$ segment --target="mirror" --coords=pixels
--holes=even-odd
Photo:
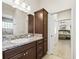
[[[28,33],[28,18],[27,13],[15,8],[14,8],[11,6],[5,3],[2,3],[2,11],[3,9],[2,14],[2,26],[3,24],[2,29],[2,34],[3,38],[7,36],[14,36],[23,35]]]

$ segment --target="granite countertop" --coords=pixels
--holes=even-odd
[[[39,34],[35,34],[34,36],[27,38],[22,38],[11,40],[7,40],[2,42],[2,51],[3,51],[14,48],[18,46],[19,46],[33,42],[38,40],[43,39],[42,35]]]

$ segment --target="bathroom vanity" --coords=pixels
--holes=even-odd
[[[44,40],[43,40],[43,37],[39,36],[36,35],[36,36],[33,36],[32,39],[29,39],[29,38],[28,39],[25,39],[25,42],[24,39],[21,39],[21,40],[23,40],[23,42],[19,42],[20,41],[20,39],[18,39],[19,40],[18,42],[15,42],[17,39],[16,40],[12,40],[10,42],[8,42],[8,44],[5,43],[6,46],[3,46],[3,59],[41,59],[43,57],[43,53],[45,52],[43,50],[44,50],[43,44],[44,45]],[[8,44],[10,44],[10,46]],[[8,46],[7,46],[8,45]]]
[[[3,59],[42,59],[43,56],[46,55],[48,48],[48,34],[47,30],[48,32],[47,27],[48,29],[47,24],[48,24],[47,21],[48,23],[47,16],[48,18],[48,13],[45,9],[41,9],[41,10],[36,11],[34,17],[32,16],[34,15],[29,14],[28,17],[29,15],[28,21],[29,19],[28,25],[29,23],[28,28],[29,31],[28,32],[33,34],[33,36],[28,38],[22,38],[11,40],[4,42],[3,43],[3,50],[2,48],[3,52]]]
[[[36,35],[26,38],[21,38],[12,40],[6,41],[3,42],[3,50],[2,48],[3,52],[3,59],[40,59],[45,55],[43,54],[47,53],[47,40],[44,40],[44,39],[41,34],[34,34]]]
[[[33,43],[25,44],[21,46],[16,47],[5,51],[3,51],[3,59],[36,59],[36,43],[35,42],[31,42]]]

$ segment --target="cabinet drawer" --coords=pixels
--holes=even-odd
[[[47,52],[48,48],[48,46],[47,42],[44,42],[44,56]]]
[[[22,53],[20,53],[10,58],[7,59],[24,59],[25,57],[24,58],[25,54],[23,51]]]
[[[43,39],[37,41],[37,45],[42,44],[43,43]]]
[[[22,52],[23,51],[33,47],[36,46],[36,42],[32,42],[32,43],[27,44],[13,48],[6,51],[3,51],[3,59],[7,59],[17,54]]]
[[[13,57],[9,58],[10,59],[36,59],[36,47],[32,47],[34,48],[31,48],[18,54]]]
[[[38,52],[43,51],[43,44],[41,44],[37,46],[37,53],[40,53]]]

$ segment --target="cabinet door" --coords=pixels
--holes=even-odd
[[[38,45],[37,46],[37,59],[41,59],[43,56],[43,43]]]
[[[18,54],[15,56],[9,59],[36,59],[36,47],[33,48],[31,48],[19,54]]]
[[[26,54],[26,59],[36,59],[36,47],[32,47],[34,48],[31,48],[25,52]]]
[[[44,56],[47,52],[48,48],[47,41],[45,41],[44,44]]]
[[[9,58],[10,59],[25,59],[25,53],[24,52],[22,53],[16,55],[16,56]]]
[[[43,11],[38,11],[40,12],[36,12],[35,15],[35,33],[43,34]]]
[[[37,46],[37,52],[39,55],[40,51],[43,51],[43,43]]]

